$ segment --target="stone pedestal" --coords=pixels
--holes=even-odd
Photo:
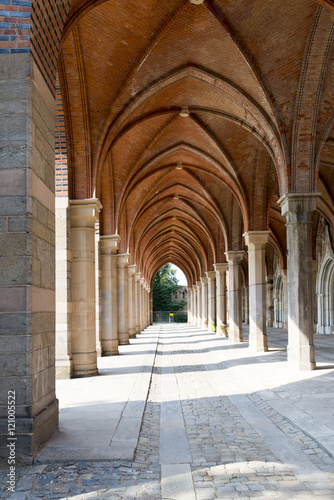
[[[249,289],[249,322],[250,326],[249,333],[249,347],[252,351],[259,352],[266,352],[268,349],[267,345],[266,324],[267,309],[266,304],[265,258],[265,249],[269,236],[270,231],[250,231],[244,235],[246,244],[248,248]]]
[[[135,277],[136,265],[128,265],[128,291],[129,301],[128,305],[129,309],[129,316],[128,314],[129,322],[129,338],[136,338],[136,311],[135,288]]]
[[[129,312],[128,301],[128,266],[130,255],[128,254],[118,254],[117,257],[118,294],[118,339],[119,345],[125,345],[129,344],[128,317]]]
[[[118,308],[117,285],[117,251],[120,240],[120,235],[101,236],[100,241],[101,276],[100,283],[100,294],[101,306],[100,310],[101,344],[101,356],[116,355],[119,353],[118,348],[118,329],[117,312]]]
[[[140,322],[140,279],[141,273],[139,273],[141,272],[135,273],[135,324],[136,336],[140,334],[141,333]]]
[[[216,331],[216,271],[210,271],[206,273],[208,281],[208,330],[211,332]]]
[[[100,202],[96,199],[89,199],[85,200],[71,200],[71,207],[72,262],[72,343],[73,369],[73,377],[79,377],[97,375],[96,331],[95,310],[95,222],[98,218],[99,211],[102,208]]]
[[[316,368],[313,338],[313,301],[312,278],[312,216],[317,206],[318,193],[289,193],[278,200],[281,206],[282,214],[286,217],[287,239],[287,258],[288,304],[288,362],[293,366],[301,370],[311,370]]]
[[[216,308],[217,320],[216,327],[217,335],[227,336],[227,320],[226,315],[227,311],[226,302],[226,275],[228,264],[226,263],[218,263],[213,265],[216,273]]]
[[[197,317],[196,326],[201,327],[202,325],[202,285],[201,281],[197,281],[196,283],[197,287]]]
[[[201,277],[202,289],[202,319],[201,326],[206,329],[208,328],[208,279],[205,277]]]
[[[241,265],[244,255],[244,251],[230,251],[226,253],[227,261],[228,259],[229,279],[229,339],[231,343],[243,342],[242,331],[242,308],[241,285]]]

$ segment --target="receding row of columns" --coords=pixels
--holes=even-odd
[[[96,328],[95,245],[95,224],[98,219],[101,204],[96,198],[87,200],[75,200],[70,202],[71,244],[71,292],[72,314],[71,336],[70,349],[67,353],[71,367],[70,374],[75,377],[96,375],[97,370]],[[117,254],[120,241],[120,235],[102,235],[100,239],[100,333],[101,356],[118,355],[118,345],[129,345],[129,339],[134,338],[151,323],[151,309],[150,289],[140,272],[136,272],[136,265],[130,264],[130,254]]]
[[[211,330],[216,330],[218,334],[226,334],[227,327],[230,342],[242,342],[242,318],[249,323],[249,348],[255,352],[266,352],[268,348],[266,326],[276,324],[274,301],[270,309],[271,313],[268,319],[268,294],[274,300],[272,290],[273,286],[272,277],[267,277],[265,270],[265,253],[270,231],[251,231],[244,234],[245,242],[248,248],[248,297],[242,297],[241,274],[241,264],[244,257],[244,251],[226,251],[227,263],[218,263],[214,265],[215,271],[210,271],[189,289],[189,323]],[[312,245],[312,214],[316,208],[318,193],[285,195],[280,201],[282,213],[287,218],[287,245],[288,335],[288,361],[296,368],[306,370],[315,369],[315,359],[313,339]],[[228,269],[228,303],[229,325],[227,326],[226,273]]]

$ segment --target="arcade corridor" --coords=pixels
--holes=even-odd
[[[60,433],[38,455],[33,466],[21,469],[16,495],[0,497],[21,500],[61,498],[66,499],[148,500],[281,499],[334,499],[334,442],[332,437],[334,428],[334,361],[332,337],[316,335],[316,346],[319,365],[316,371],[304,372],[282,369],[286,356],[286,331],[270,329],[268,333],[269,352],[251,356],[247,355],[247,343],[230,345],[226,338],[218,337],[202,329],[188,325],[150,326],[128,346],[123,346],[119,357],[100,358],[100,377],[59,381],[58,393],[60,398]]]

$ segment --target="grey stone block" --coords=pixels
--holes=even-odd
[[[13,234],[8,233],[4,234],[0,234],[0,257],[25,256],[29,255],[31,252],[31,235],[19,233],[20,234],[11,233]]]
[[[29,257],[17,256],[19,257],[0,257],[0,286],[25,285],[32,285],[32,280],[31,269],[32,259]]]
[[[14,196],[6,196],[0,197],[0,216],[14,216],[25,215],[30,212],[32,214],[32,200],[30,196],[18,195]]]
[[[0,141],[0,169],[5,168],[3,169],[30,168],[31,166],[31,147],[24,142],[20,143],[11,143],[7,141],[3,143]]]
[[[3,335],[31,335],[32,328],[31,325],[31,313],[0,313],[0,337]]]

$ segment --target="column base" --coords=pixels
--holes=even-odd
[[[67,356],[56,356],[55,368],[56,372],[56,379],[68,379],[72,378],[73,372],[73,366],[72,359],[71,359]]]
[[[141,332],[138,328],[136,331],[136,336],[141,334]]]
[[[102,357],[107,356],[118,355],[119,353],[117,340],[102,340],[101,343],[101,355]]]
[[[216,335],[222,337],[228,337],[228,329],[227,325],[221,325],[217,327]]]
[[[58,429],[58,417],[59,413],[58,406],[58,400],[56,399],[34,417],[16,417],[15,424],[15,451],[16,463],[27,464],[32,464],[34,458],[38,452],[56,433]],[[9,449],[7,446],[11,441],[7,439],[8,435],[8,416],[0,418],[0,457],[8,460],[9,454]],[[27,412],[30,410],[27,407]]]
[[[118,336],[118,344],[121,345],[129,345],[129,334],[127,333],[120,333]]]
[[[228,333],[230,343],[239,343],[243,342],[242,330],[237,328],[238,329],[231,329],[231,325],[229,329],[229,335]]]
[[[136,333],[135,329],[131,330],[129,328],[129,338],[131,339],[135,339],[136,337]]]
[[[97,365],[97,355],[96,351],[88,353],[72,353],[73,361],[73,378],[86,377],[94,376],[98,374]]]
[[[253,335],[249,335],[249,349],[250,351],[255,353],[268,352],[267,339],[267,335],[265,334],[257,334]]]
[[[293,368],[297,369],[301,371],[310,371],[316,369],[315,354],[315,349],[314,345],[310,346],[300,346],[302,347],[294,346],[288,346],[287,350],[288,360],[288,364]]]

